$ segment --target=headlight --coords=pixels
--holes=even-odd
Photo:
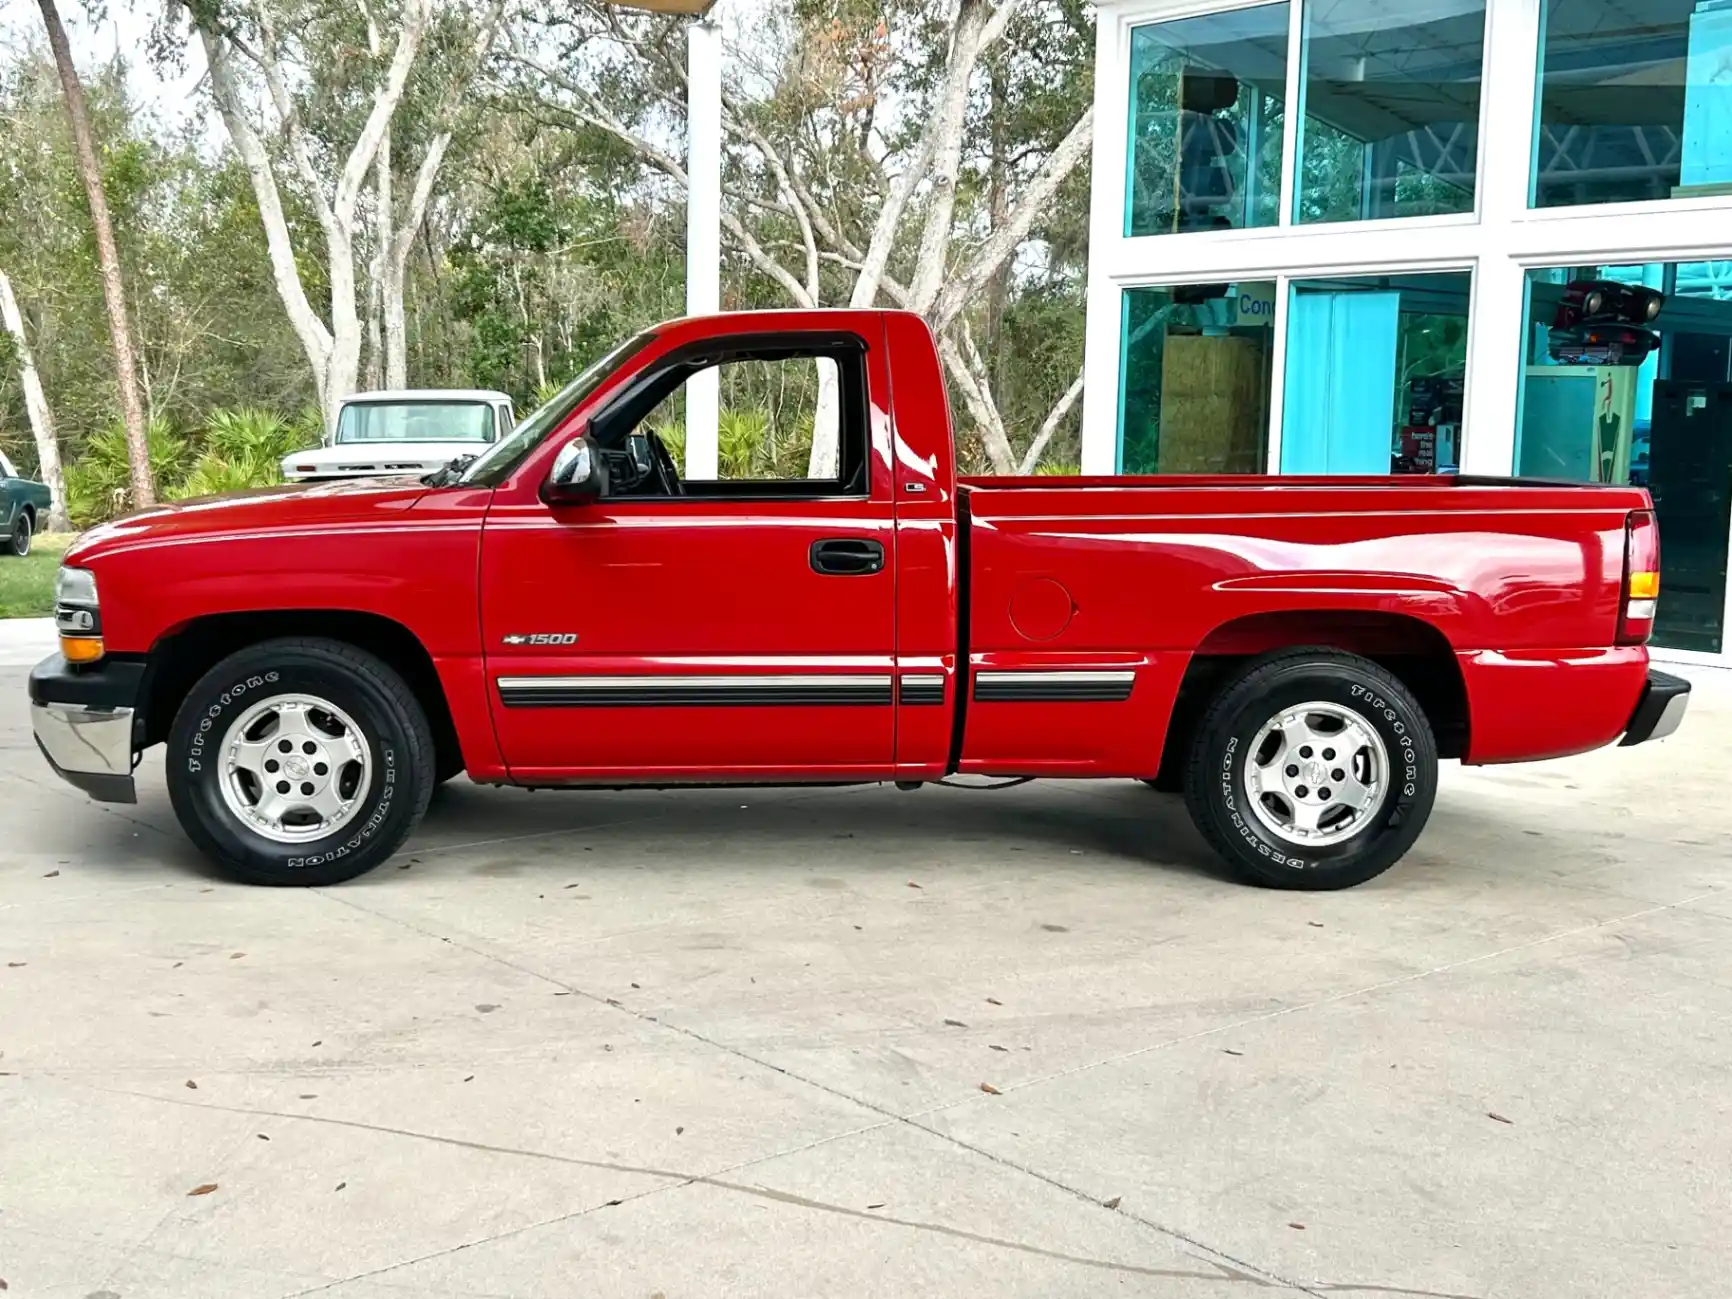
[[[62,566],[57,573],[55,589],[55,601],[57,605],[69,605],[97,609],[99,602],[94,573],[87,569]]]
[[[55,592],[55,616],[62,654],[69,663],[94,663],[103,657],[105,649],[101,634],[101,621],[98,593],[94,574],[85,569],[62,566],[57,574]]]

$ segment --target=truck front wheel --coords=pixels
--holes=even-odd
[[[422,818],[433,786],[434,740],[424,711],[401,677],[379,658],[344,643],[323,639],[275,639],[250,646],[221,661],[192,688],[176,715],[168,741],[168,787],[176,815],[192,841],[226,872],[245,882],[270,885],[325,885],[356,877],[388,858]]]
[[[1353,655],[1322,649],[1285,651],[1254,662],[1224,684],[1197,729],[1186,773],[1185,798],[1191,817],[1203,836],[1239,872],[1264,887],[1327,891],[1359,884],[1385,871],[1409,850],[1429,817],[1437,788],[1437,748],[1427,718],[1405,685],[1378,665]]]

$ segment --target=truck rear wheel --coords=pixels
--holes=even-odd
[[[270,885],[324,885],[356,877],[389,858],[420,820],[433,787],[434,742],[424,711],[400,676],[377,657],[335,640],[278,638],[248,647],[224,659],[196,684],[181,705],[168,737],[168,787],[176,815],[194,844],[228,873],[245,882]]]
[[[1198,726],[1186,772],[1185,797],[1190,816],[1204,837],[1238,872],[1262,886],[1305,890],[1339,889],[1362,883],[1387,870],[1410,849],[1430,815],[1437,786],[1437,749],[1427,718],[1405,685],[1381,667],[1357,656],[1324,649],[1283,651],[1252,663],[1224,684]]]

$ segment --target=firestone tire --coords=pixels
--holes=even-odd
[[[250,646],[221,661],[192,688],[175,717],[167,744],[168,789],[177,818],[193,843],[228,875],[243,882],[273,886],[318,886],[347,881],[372,869],[392,855],[422,818],[432,792],[434,743],[424,711],[400,676],[381,660],[351,645],[327,639],[275,639]],[[353,783],[345,810],[330,817],[332,831],[320,834],[323,821],[316,812],[289,812],[264,830],[247,822],[249,787],[237,781],[230,763],[240,744],[267,741],[264,751],[272,759],[279,757],[271,746],[279,727],[297,740],[281,761],[306,768],[305,778],[336,789],[346,772]],[[322,744],[339,771],[319,771],[298,754],[303,733],[311,755]],[[291,712],[304,713],[307,730],[296,734],[281,719]],[[344,744],[353,756],[346,768],[334,754]],[[261,730],[236,730],[257,714]],[[284,833],[301,836],[285,843]]]
[[[1192,820],[1206,840],[1241,876],[1264,887],[1316,891],[1340,889],[1363,883],[1390,868],[1411,848],[1429,817],[1436,796],[1438,759],[1434,737],[1424,712],[1401,681],[1371,661],[1325,648],[1284,651],[1256,661],[1225,683],[1199,724],[1186,772],[1185,799]],[[1331,809],[1327,801],[1342,791],[1294,785],[1308,770],[1325,780],[1340,776],[1363,800],[1362,808]],[[1310,832],[1319,842],[1306,842],[1296,798],[1329,820]],[[1342,735],[1357,757],[1336,759],[1333,748],[1322,749],[1330,734]],[[1292,734],[1317,736],[1312,746],[1284,755]],[[1360,783],[1360,777],[1380,769],[1378,792]],[[1312,727],[1342,727],[1334,732],[1313,732]],[[1253,788],[1275,789],[1257,796]]]
[[[18,558],[28,557],[31,549],[33,534],[31,516],[26,512],[21,511],[18,516],[7,539],[6,552]]]

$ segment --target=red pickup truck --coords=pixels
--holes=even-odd
[[[954,775],[1138,779],[1183,792],[1200,833],[1237,870],[1261,885],[1321,890],[1364,882],[1402,857],[1431,812],[1440,757],[1484,764],[1548,758],[1666,735],[1680,723],[1690,686],[1648,666],[1659,569],[1657,525],[1643,490],[1461,478],[1210,477],[958,479],[943,374],[926,324],[899,312],[809,311],[674,321],[630,339],[478,458],[427,477],[283,489],[152,509],[89,532],[68,552],[57,590],[62,649],[31,674],[34,731],[55,771],[100,800],[133,801],[137,754],[166,742],[168,793],[188,836],[236,877],[269,884],[329,884],[374,868],[405,840],[442,780],[531,787],[891,781],[908,787]],[[833,475],[681,478],[674,411],[696,376],[752,368],[807,377],[825,368],[838,447]]]

